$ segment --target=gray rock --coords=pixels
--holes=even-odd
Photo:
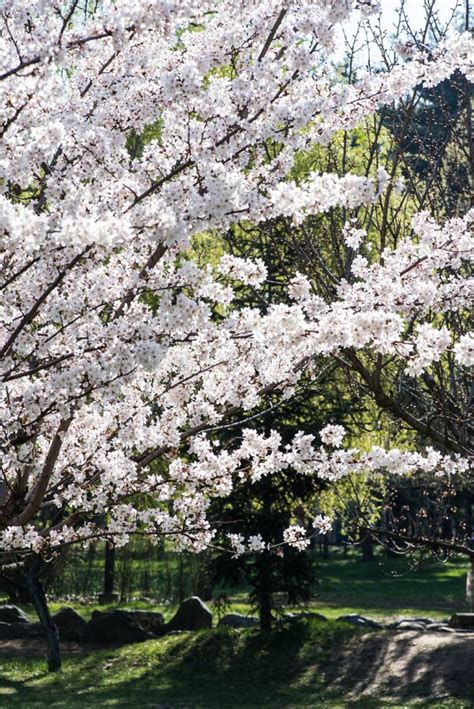
[[[426,630],[426,626],[424,623],[407,620],[399,622],[395,629],[398,630],[405,630],[424,631]]]
[[[369,618],[355,614],[341,616],[336,619],[338,621],[346,622],[359,627],[370,628],[375,628],[379,629],[384,627],[381,623]]]
[[[308,612],[293,613],[289,613],[285,614],[282,618],[283,622],[297,622],[301,620],[317,620],[323,622],[327,622],[327,618],[323,615],[315,612],[307,611]]]
[[[103,611],[95,610],[92,613],[91,618],[95,620],[101,618],[108,616],[112,613],[119,614],[121,618],[127,617],[129,620],[139,625],[146,631],[156,636],[160,636],[164,634],[164,619],[162,613],[138,609],[116,609],[114,610]]]
[[[407,620],[411,622],[415,622],[425,624],[429,624],[435,622],[432,618],[421,617],[413,617],[415,618],[410,618],[404,619],[402,620]]]
[[[0,622],[5,623],[29,623],[28,616],[21,609],[16,606],[12,605],[0,605]]]
[[[29,639],[43,636],[42,628],[40,623],[36,623],[32,624],[28,623],[8,623],[0,622],[0,640],[8,640]]]
[[[193,596],[183,601],[179,607],[175,615],[165,626],[165,633],[176,630],[197,630],[212,627],[212,613],[199,597]]]
[[[247,616],[242,614],[234,613],[228,613],[222,617],[218,624],[220,626],[226,626],[234,628],[248,628],[255,627],[259,626],[259,619],[254,616]]]
[[[119,603],[120,598],[119,594],[114,592],[110,593],[102,593],[97,595],[97,600],[100,605],[111,605]]]
[[[83,643],[105,643],[126,644],[143,641],[155,636],[144,630],[141,625],[126,612],[121,610],[114,610],[107,612],[94,612],[91,619],[83,628],[80,638]]]
[[[391,629],[398,629],[402,623],[413,623],[420,624],[424,627],[430,624],[435,622],[433,619],[425,618],[401,617],[403,618],[397,618],[394,622],[390,623],[387,627]]]
[[[426,625],[426,630],[431,632],[432,631],[437,631],[441,629],[443,629],[447,627],[447,623],[445,622],[433,622]]]
[[[63,640],[74,641],[80,641],[82,631],[86,624],[86,622],[72,607],[62,607],[57,613],[52,616],[52,620],[56,625],[59,631],[60,638]]]
[[[474,629],[474,613],[457,613],[451,617],[449,622],[449,626],[453,628]]]
[[[124,610],[128,615],[128,616],[137,622],[146,631],[151,633],[156,636],[160,636],[164,634],[164,618],[162,614],[158,612],[143,610],[139,609],[135,610]]]

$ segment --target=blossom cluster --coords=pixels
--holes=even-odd
[[[364,77],[351,86],[331,81],[328,58],[333,52],[337,26],[355,9],[374,10],[378,3],[334,0],[280,2],[169,0],[106,0],[89,14],[73,1],[59,4],[46,0],[4,0],[1,10],[0,55],[0,379],[0,545],[3,550],[40,551],[106,536],[123,545],[133,533],[172,538],[178,547],[199,551],[212,542],[214,532],[207,518],[210,498],[230,494],[235,476],[255,480],[287,467],[333,481],[350,472],[384,470],[396,475],[420,469],[435,474],[463,472],[467,463],[428,451],[424,454],[376,449],[364,454],[340,448],[345,432],[331,423],[321,431],[322,448],[300,434],[286,450],[277,432],[265,436],[248,428],[234,450],[216,447],[210,433],[238,413],[253,410],[270,391],[289,396],[311,362],[353,348],[394,355],[413,377],[449,352],[462,367],[472,363],[472,335],[455,340],[433,315],[464,309],[473,293],[464,266],[472,247],[472,213],[437,226],[425,212],[414,217],[413,234],[372,264],[363,253],[364,235],[351,224],[344,232],[345,243],[356,252],[350,278],[338,283],[332,303],[315,296],[306,277],[295,273],[288,290],[292,302],[260,308],[233,308],[235,280],[258,289],[268,276],[263,261],[224,255],[214,268],[198,265],[189,254],[194,235],[226,229],[241,221],[254,224],[282,216],[299,223],[336,205],[345,209],[374,204],[392,182],[383,169],[375,177],[311,173],[299,183],[288,178],[299,151],[361,121],[383,103],[397,100],[418,83],[435,84],[457,69],[472,76],[472,39],[464,34],[443,43],[435,53],[418,54],[392,72]],[[229,535],[232,552],[263,551],[267,540]],[[304,529],[296,524],[285,533],[285,541],[300,549],[308,544]],[[314,529],[327,532],[329,520],[316,516]],[[52,523],[38,523],[39,513],[53,509]],[[267,146],[282,145],[271,160]]]

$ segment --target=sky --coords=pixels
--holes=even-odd
[[[418,26],[422,25],[425,15],[424,4],[423,0],[406,0],[405,4],[411,20]],[[436,8],[442,21],[446,21],[450,17],[453,8],[457,5],[460,7],[465,7],[465,2],[458,0],[437,0],[436,4]],[[382,10],[389,24],[394,20],[396,15],[395,11],[399,4],[399,0],[381,0]]]
[[[410,22],[411,30],[418,30],[424,27],[425,21],[425,2],[430,3],[434,0],[405,0],[405,9]],[[396,11],[400,5],[400,0],[381,0],[381,9],[382,27],[387,31],[388,39],[394,33],[398,15]],[[464,17],[466,0],[435,0],[435,7],[440,25],[443,26],[452,16],[454,8],[458,8],[460,16]],[[357,27],[357,15],[346,25],[345,30],[349,38],[353,35]],[[359,51],[356,62],[360,67],[365,65],[367,55],[364,51]],[[336,59],[344,57],[344,44],[341,32],[341,42],[337,43],[339,48],[336,54]],[[371,62],[377,64],[377,53],[372,42],[371,53]],[[474,6],[471,11],[472,18],[471,27],[474,23]],[[370,21],[376,22],[378,16],[374,16]],[[363,38],[360,34],[359,37],[363,44]],[[474,5],[474,0],[470,3]]]

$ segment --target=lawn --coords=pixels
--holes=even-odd
[[[197,633],[173,636],[125,647],[65,659],[63,670],[56,675],[48,674],[40,659],[10,660],[0,662],[0,706],[5,708],[64,707],[71,709],[90,707],[139,707],[161,709],[253,709],[259,708],[286,709],[349,707],[368,709],[421,706],[463,708],[471,707],[474,697],[444,700],[420,702],[408,700],[402,704],[393,701],[368,698],[348,701],[343,691],[334,687],[326,672],[335,670],[328,661],[332,650],[357,637],[361,632],[345,623],[306,621],[265,634],[254,631],[240,632],[224,628]]]
[[[401,704],[380,699],[347,700],[343,692],[334,690],[326,676],[330,654],[360,632],[351,626],[332,620],[328,623],[311,621],[277,629],[270,634],[238,632],[223,628],[200,633],[170,636],[137,645],[65,657],[63,670],[56,676],[48,675],[42,657],[18,659],[0,657],[0,707],[85,707],[100,706],[123,707],[154,707],[158,709],[210,709],[214,707],[237,709],[263,707],[297,709],[304,707],[357,707],[371,709],[387,706],[407,707],[422,706],[461,708],[474,706],[474,697],[442,700],[419,703],[408,701]],[[445,617],[463,607],[466,567],[464,563],[427,564],[417,571],[409,571],[402,559],[381,559],[373,563],[364,563],[336,552],[329,560],[319,562],[317,587],[310,607],[332,619],[347,613],[360,613],[374,617],[415,616]],[[232,590],[232,611],[251,612],[246,597],[246,589]],[[128,607],[146,607],[163,611],[167,620],[175,610],[174,606],[137,601],[126,603]],[[89,617],[96,604],[73,604],[84,617]],[[51,602],[52,611],[63,605],[65,601]],[[33,620],[35,615],[27,608]]]
[[[318,568],[317,602],[313,606],[329,617],[335,617],[343,612],[356,612],[379,617],[390,615],[416,615],[421,613],[433,617],[445,617],[453,612],[464,608],[466,576],[468,569],[465,560],[458,560],[445,563],[426,561],[417,569],[411,569],[406,558],[387,558],[380,554],[374,562],[363,562],[350,556],[346,558],[336,549],[329,560],[321,561]]]
[[[45,672],[44,662],[39,660],[3,661],[0,665],[0,707],[69,707],[109,706],[120,707],[218,707],[291,707],[298,696],[298,706],[313,705],[322,690],[323,677],[311,674],[311,668],[323,661],[333,644],[341,642],[358,631],[345,624],[310,622],[264,635],[257,632],[240,633],[227,628],[173,636],[108,651],[101,651],[78,657],[65,659],[63,670],[56,677]]]

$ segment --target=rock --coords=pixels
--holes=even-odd
[[[106,605],[117,604],[120,598],[118,593],[114,592],[109,593],[104,593],[98,594],[97,598],[99,605]]]
[[[21,609],[16,606],[12,605],[2,605],[0,608],[0,622],[5,623],[29,623],[29,620],[26,614]]]
[[[420,618],[414,617],[416,618],[405,618],[401,619],[401,622],[411,622],[425,624],[429,624],[435,622],[433,619],[429,618],[422,617]]]
[[[433,622],[426,625],[426,630],[429,631],[436,631],[441,630],[447,627],[447,623],[445,622]]]
[[[43,636],[43,631],[40,623],[8,623],[0,622],[0,640],[8,640],[29,639]]]
[[[371,619],[355,614],[341,616],[336,619],[338,621],[346,622],[359,627],[370,628],[377,628],[379,629],[383,627],[383,625],[375,620]]]
[[[327,622],[327,618],[323,615],[315,612],[307,611],[308,612],[294,613],[289,613],[285,614],[282,618],[283,622],[297,622],[301,620],[317,620],[323,622]]]
[[[234,628],[248,628],[255,627],[259,626],[259,619],[254,616],[247,616],[242,614],[234,613],[228,613],[222,617],[218,624],[220,626],[226,626]]]
[[[164,618],[162,614],[158,612],[143,610],[139,609],[135,610],[123,610],[133,619],[146,631],[156,636],[160,636],[164,634]]]
[[[436,622],[432,619],[426,618],[414,618],[408,617],[404,618],[402,617],[389,624],[387,627],[391,629],[398,629],[402,624],[411,623],[420,624],[424,627]]]
[[[212,627],[212,613],[199,597],[194,596],[184,600],[179,607],[175,615],[165,626],[165,632],[177,630],[196,630]]]
[[[407,620],[403,621],[400,621],[397,625],[395,629],[398,630],[405,630],[424,631],[426,630],[426,626],[424,623]]]
[[[104,611],[94,610],[92,613],[91,618],[95,620],[106,616],[112,613],[119,613],[123,617],[127,616],[131,621],[136,623],[141,626],[144,630],[154,635],[159,636],[164,635],[164,619],[162,613],[138,609],[114,609],[116,610]]]
[[[83,627],[80,638],[83,643],[106,643],[125,644],[144,641],[154,636],[142,628],[140,624],[125,611],[119,610],[113,610],[105,613],[97,612],[93,613],[91,620]]]
[[[81,634],[86,622],[72,607],[62,607],[57,613],[52,616],[52,620],[56,625],[59,631],[60,639],[71,641],[79,641],[81,637]]]
[[[474,613],[457,613],[450,618],[449,625],[451,628],[474,629]]]

